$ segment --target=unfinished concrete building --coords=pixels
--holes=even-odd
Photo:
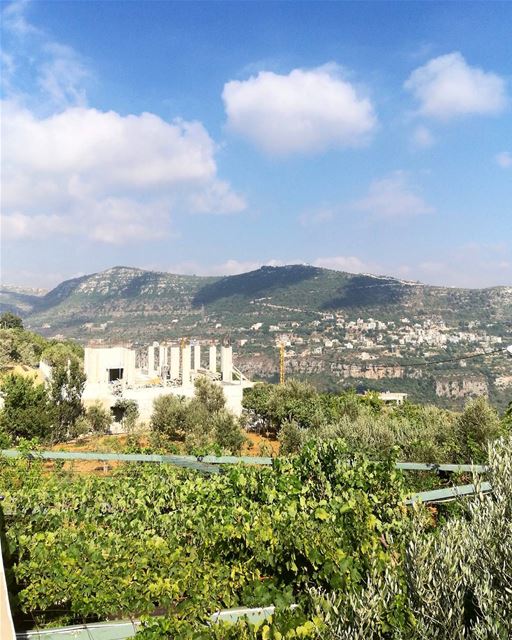
[[[119,398],[133,400],[138,404],[140,419],[148,423],[152,413],[154,400],[161,395],[172,394],[191,398],[194,394],[194,381],[199,376],[204,376],[221,386],[226,400],[226,407],[238,416],[242,413],[243,388],[252,386],[252,382],[233,366],[232,346],[222,344],[220,348],[215,344],[196,341],[191,344],[185,339],[178,342],[154,342],[147,347],[137,350],[124,347],[97,348],[88,346],[85,350],[84,366],[87,379],[83,396],[86,405],[98,401],[109,407],[113,406]]]

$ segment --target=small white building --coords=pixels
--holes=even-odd
[[[385,392],[381,392],[378,394],[380,399],[386,404],[402,405],[407,398],[409,394],[400,392],[391,392],[387,391]]]

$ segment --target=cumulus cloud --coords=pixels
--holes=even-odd
[[[368,214],[372,219],[388,219],[407,218],[430,213],[434,211],[417,192],[415,188],[410,184],[407,174],[401,171],[397,171],[382,179],[375,180],[370,184],[367,194],[351,204],[354,209]]]
[[[372,104],[369,99],[360,95],[355,86],[342,77],[341,69],[332,63],[313,69],[295,69],[285,76],[264,70],[244,81],[233,80],[225,84],[223,93],[228,129],[246,138],[269,154],[284,155],[295,153],[315,153],[331,148],[356,146],[365,141],[376,126],[377,120]]]
[[[18,237],[33,234],[27,219],[33,218],[36,226],[49,230],[56,218],[63,218],[76,224],[54,225],[54,233],[70,233],[74,230],[83,231],[94,239],[109,242],[153,238],[165,232],[171,211],[196,211],[200,213],[232,213],[246,208],[244,199],[232,191],[230,185],[218,178],[215,157],[216,146],[201,123],[178,120],[168,122],[151,113],[124,116],[112,111],[106,112],[84,107],[71,107],[51,116],[41,118],[15,102],[10,101],[3,103],[2,147],[5,160],[2,177],[3,189],[4,225],[10,234]]]
[[[419,103],[419,114],[442,120],[447,120],[454,117],[472,114],[491,115],[499,113],[504,110],[507,102],[505,80],[496,74],[467,64],[460,52],[454,52],[430,60],[425,65],[415,69],[404,84],[405,89],[411,92]]]
[[[85,236],[93,240],[109,243],[150,240],[171,234],[171,215],[182,212],[213,213],[236,213],[246,208],[245,199],[231,189],[230,184],[217,176],[216,145],[202,124],[179,119],[169,122],[151,113],[121,115],[114,111],[102,111],[87,106],[86,82],[93,75],[84,60],[73,48],[55,41],[44,31],[32,25],[26,17],[28,2],[19,1],[8,4],[2,12],[3,39],[6,44],[2,57],[4,65],[3,84],[7,98],[2,104],[2,229],[6,238],[43,237],[58,234]]]
[[[498,153],[495,157],[495,161],[502,169],[507,169],[512,167],[512,153],[507,151]]]

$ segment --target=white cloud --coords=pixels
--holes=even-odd
[[[369,187],[367,195],[351,204],[354,209],[368,214],[375,219],[407,218],[430,213],[434,211],[424,200],[409,183],[407,174],[401,171],[397,171],[389,176],[372,182]]]
[[[221,180],[215,180],[206,188],[201,191],[194,192],[188,200],[191,211],[195,213],[220,213],[224,214],[237,213],[246,208],[246,203],[244,198],[231,190],[229,183]]]
[[[30,106],[39,113],[47,113],[56,108],[62,109],[68,106],[87,104],[84,82],[91,79],[93,75],[83,59],[73,48],[52,40],[47,33],[31,24],[26,17],[27,9],[31,3],[24,1],[9,3],[2,12],[2,39],[4,43],[2,58],[3,65],[2,85],[7,96]]]
[[[40,35],[41,31],[30,23],[25,16],[25,12],[29,4],[29,0],[17,0],[6,5],[2,12],[2,19],[3,27],[17,37],[22,38],[29,36]]]
[[[2,231],[2,235],[6,238],[12,238],[17,239],[26,237],[35,238],[45,237],[57,233],[73,233],[73,228],[69,219],[63,216],[55,215],[38,215],[30,216],[17,212],[7,214],[3,214],[0,219]]]
[[[375,273],[379,271],[380,267],[374,263],[366,262],[355,256],[336,256],[332,257],[317,258],[313,263],[314,266],[329,269],[354,273]]]
[[[503,244],[470,243],[463,246],[451,248],[437,253],[434,258],[423,260],[415,264],[403,265],[396,270],[401,277],[413,278],[425,283],[443,286],[451,286],[475,288],[502,285],[509,286],[512,281],[512,253],[509,247]]]
[[[70,47],[54,41],[46,32],[31,25],[26,17],[28,2],[13,2],[2,11],[3,36],[9,50],[4,52],[5,69],[4,86],[8,98],[2,104],[2,148],[3,160],[2,183],[3,228],[6,237],[15,238],[46,236],[56,234],[85,236],[97,241],[115,243],[156,239],[170,234],[170,215],[182,212],[215,213],[233,213],[245,209],[245,199],[232,191],[230,184],[218,178],[215,156],[217,147],[201,123],[178,119],[168,122],[153,114],[121,115],[113,111],[106,112],[87,107],[85,84],[93,75],[79,54]]]
[[[282,260],[272,259],[265,261],[242,261],[234,259],[229,259],[222,263],[210,265],[206,265],[193,261],[187,261],[174,264],[168,267],[168,271],[172,273],[185,274],[191,274],[205,276],[218,276],[235,275],[255,270],[263,266],[282,266],[285,264]]]
[[[368,98],[359,95],[355,87],[342,77],[339,67],[329,64],[310,70],[294,69],[286,76],[263,70],[245,81],[232,80],[224,85],[223,96],[229,129],[243,136],[270,154],[283,155],[294,153],[313,153],[335,148],[360,145],[375,128],[377,120],[372,104]]]
[[[47,228],[55,218],[65,218],[70,224],[55,225],[54,233],[82,232],[97,240],[116,242],[132,239],[150,239],[166,232],[171,211],[187,211],[229,213],[244,210],[244,199],[232,191],[228,183],[218,179],[215,158],[216,146],[201,123],[176,120],[170,123],[151,113],[124,116],[112,111],[106,112],[84,107],[71,107],[51,116],[39,118],[13,101],[3,103],[2,144],[5,161],[2,175],[4,215],[11,234],[19,237],[33,234],[27,219],[32,218],[36,226]]]
[[[292,259],[285,261],[279,259],[259,260],[245,260],[229,259],[222,263],[206,265],[193,261],[185,261],[171,265],[166,270],[172,273],[201,275],[202,276],[216,276],[235,275],[252,271],[264,266],[270,266],[277,267],[289,264],[310,264],[317,267],[354,273],[378,272],[380,268],[377,264],[364,261],[354,256],[335,256],[318,258],[311,263],[298,259]]]
[[[505,108],[507,102],[506,93],[506,87],[504,79],[494,73],[485,71],[479,68],[468,65],[461,53],[455,52],[432,59],[423,66],[414,70],[403,86],[413,94],[419,103],[419,114],[426,116],[446,120],[457,116],[471,114],[497,114]]]
[[[498,153],[495,157],[495,161],[502,169],[507,169],[512,167],[512,153],[507,151]]]
[[[414,145],[419,148],[428,148],[434,145],[435,140],[431,132],[427,127],[423,126],[418,126],[414,131],[412,136],[412,140]]]
[[[71,47],[52,42],[45,45],[46,60],[41,65],[38,83],[44,93],[55,106],[60,107],[71,105],[85,106],[87,102],[85,90],[83,86],[84,81],[91,76],[90,71]]]

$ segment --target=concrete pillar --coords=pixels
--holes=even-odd
[[[148,356],[147,361],[148,375],[151,377],[155,375],[155,349],[153,346],[149,346],[151,347],[148,347]]]
[[[177,346],[170,346],[170,379],[174,380],[178,379],[180,375],[180,348]]]
[[[209,371],[213,373],[217,373],[217,350],[216,345],[210,345],[209,350]]]
[[[159,364],[158,371],[161,377],[163,378],[165,373],[165,368],[167,364],[167,347],[161,346],[159,346]]]
[[[232,346],[221,346],[221,364],[222,382],[232,382],[233,367],[232,360]]]
[[[193,369],[196,371],[200,369],[201,367],[201,347],[199,344],[195,344],[197,345],[194,345],[194,362]]]
[[[186,345],[182,347],[181,353],[182,357],[181,368],[181,378],[183,386],[189,386],[191,383],[191,349],[190,345]]]
[[[134,350],[126,350],[124,359],[124,363],[123,379],[127,385],[134,385],[135,381],[136,359],[136,354]]]

